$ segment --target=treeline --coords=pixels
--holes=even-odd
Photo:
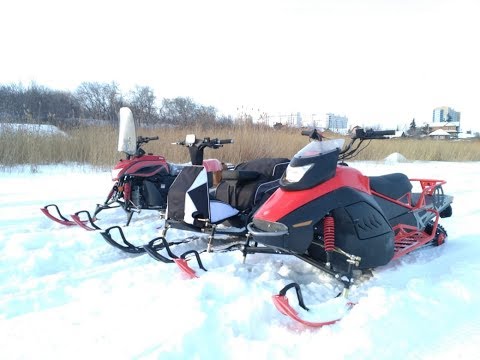
[[[147,86],[137,86],[125,94],[121,93],[118,84],[114,83],[83,82],[73,92],[56,90],[33,83],[28,86],[20,84],[0,84],[0,122],[39,123],[50,124],[63,128],[70,128],[85,124],[104,122],[115,126],[118,122],[119,109],[123,106],[131,107],[137,125],[148,126],[171,125],[195,125],[206,126],[222,124],[227,125],[233,124],[233,118],[218,115],[217,110],[213,107],[195,103],[191,98],[181,97],[170,99],[165,98],[159,103],[153,89]]]

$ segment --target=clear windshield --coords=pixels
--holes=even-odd
[[[342,149],[345,139],[331,139],[333,140],[312,141],[298,152],[295,154],[294,158],[304,158],[318,156],[325,153],[331,152],[337,148]]]
[[[136,151],[136,133],[133,115],[130,109],[126,107],[122,107],[120,110],[119,128],[118,151],[124,152],[130,155],[134,155]]]

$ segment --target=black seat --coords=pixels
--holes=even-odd
[[[243,170],[226,170],[222,171],[222,180],[229,181],[236,181],[237,185],[256,180],[261,174],[255,171]]]
[[[283,158],[260,158],[237,165],[233,171],[224,171],[222,174],[222,181],[217,188],[215,197],[219,200],[227,203],[241,211],[250,209],[263,198],[266,191],[270,193],[274,191],[279,185],[271,183],[270,186],[264,187],[265,190],[261,194],[257,191],[261,185],[269,182],[278,181],[283,174],[289,162],[289,159]]]
[[[375,191],[388,197],[396,200],[400,199],[412,190],[412,185],[408,178],[405,174],[401,173],[393,173],[385,175],[369,177],[370,181],[370,188]]]

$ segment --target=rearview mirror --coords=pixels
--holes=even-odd
[[[186,145],[190,146],[194,144],[195,144],[196,138],[197,137],[193,134],[188,134],[187,136],[186,134],[185,143]]]

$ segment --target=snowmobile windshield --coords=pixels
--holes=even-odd
[[[336,149],[342,149],[345,139],[331,139],[333,140],[315,141],[311,142],[295,154],[294,158],[303,159],[322,155],[332,151]]]
[[[134,155],[136,152],[136,131],[132,112],[129,108],[125,107],[120,109],[119,130],[118,151],[124,152],[129,155]]]
[[[292,159],[280,181],[280,187],[286,190],[291,190],[295,191],[308,189],[320,184],[335,176],[339,152],[343,148],[344,139],[334,139],[336,140],[316,141],[312,141],[297,153]]]

